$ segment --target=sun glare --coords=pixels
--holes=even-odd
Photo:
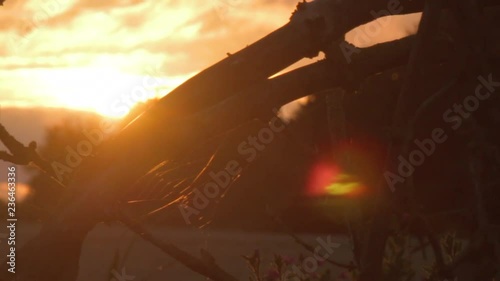
[[[120,118],[124,116],[138,103],[147,101],[149,99],[162,97],[181,82],[179,79],[170,79],[163,77],[159,77],[143,75],[135,75],[122,72],[114,69],[100,68],[77,68],[73,69],[49,69],[42,72],[38,78],[40,87],[39,91],[43,91],[47,96],[51,96],[53,106],[63,107],[78,110],[91,111],[107,117]]]

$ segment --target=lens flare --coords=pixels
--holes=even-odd
[[[359,194],[364,189],[363,185],[356,177],[345,172],[339,165],[326,162],[327,161],[321,161],[313,166],[309,178],[307,190],[307,195],[312,197],[321,196],[353,196]]]
[[[29,185],[20,183],[16,183],[16,187],[15,192],[16,201],[21,202],[22,202],[32,194],[32,191]],[[6,182],[0,182],[0,201],[4,203],[9,203],[8,192],[9,192],[8,183]]]
[[[327,194],[339,196],[344,195],[353,195],[358,192],[362,188],[362,184],[359,182],[352,176],[348,174],[339,174],[334,180],[331,184],[326,187],[325,190]]]

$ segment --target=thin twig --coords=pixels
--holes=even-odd
[[[239,281],[237,279],[226,272],[217,265],[213,259],[200,259],[180,249],[171,243],[163,242],[156,238],[139,223],[122,212],[118,211],[115,215],[117,219],[139,236],[152,244],[190,269],[215,281]],[[206,256],[210,255],[207,251],[203,250],[202,254]]]
[[[45,174],[51,178],[57,185],[59,187],[63,188],[64,186],[60,181],[55,178],[55,174],[50,165],[49,162],[44,159],[38,154],[36,150],[37,146],[36,142],[32,141],[28,146],[25,146],[10,134],[2,124],[0,124],[0,140],[5,146],[9,150],[10,154],[6,151],[0,151],[0,160],[6,161],[17,165],[21,165],[25,166],[33,164],[40,170]]]

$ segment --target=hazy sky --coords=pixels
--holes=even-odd
[[[118,104],[130,103],[142,97],[146,98],[164,94],[196,73],[225,57],[228,52],[233,53],[286,23],[298,0],[136,0],[6,0],[0,11],[0,41],[5,43],[0,46],[0,98],[2,106],[38,106],[65,107],[90,110],[109,115],[122,115],[127,112],[118,109]],[[407,29],[396,30],[391,28],[385,35],[400,37]]]

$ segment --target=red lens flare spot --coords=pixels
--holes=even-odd
[[[312,197],[321,196],[353,196],[361,193],[364,188],[362,183],[358,181],[355,177],[342,171],[341,167],[335,164],[323,162],[319,162],[312,167],[309,177],[308,184],[306,191],[307,195]]]
[[[334,179],[338,177],[340,170],[338,166],[320,162],[313,166],[309,177],[308,186],[306,191],[307,195],[312,196],[318,196],[326,194],[326,187],[332,183]]]

